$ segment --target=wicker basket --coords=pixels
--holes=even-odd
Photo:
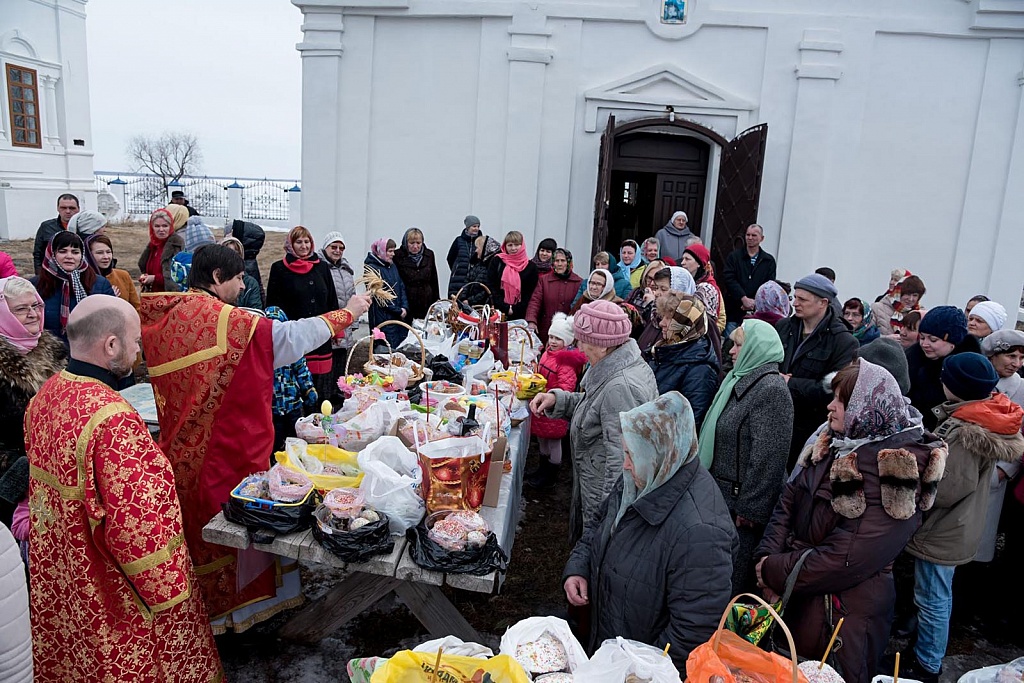
[[[418,369],[413,368],[414,372],[410,378],[410,386],[424,379],[424,370],[426,363],[426,350],[423,343],[422,337],[419,332],[403,321],[393,320],[384,322],[377,326],[378,330],[390,325],[398,325],[410,331],[415,337],[420,345],[421,357]],[[371,347],[370,359],[364,364],[364,372],[368,375],[375,370],[371,367],[375,366],[386,368],[393,365],[394,351],[386,338],[382,340],[388,347],[389,351],[386,358],[381,358],[380,354],[374,354]],[[369,338],[373,337],[372,332]]]
[[[473,285],[483,288],[487,295],[489,301],[492,297],[492,293],[489,287],[480,282],[470,282],[461,288],[451,299],[451,304],[448,314],[447,321],[452,330],[457,336],[471,326],[459,318],[461,307],[459,303],[464,290]],[[489,304],[471,306],[473,310],[477,315],[481,322],[489,319],[493,322],[501,322],[503,317],[500,311],[493,310]]]

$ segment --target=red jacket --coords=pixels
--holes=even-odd
[[[560,312],[570,315],[572,303],[582,283],[582,278],[572,271],[567,279],[558,278],[552,270],[541,276],[528,304],[526,312],[526,320],[537,325],[538,335],[546,345],[547,339],[547,333],[555,313]]]
[[[557,388],[569,392],[575,391],[579,376],[587,361],[585,354],[577,349],[572,348],[559,351],[545,351],[541,358],[539,371],[547,380],[546,392]],[[551,418],[544,416],[533,416],[531,423],[531,434],[537,438],[552,439],[560,439],[568,433],[568,420]]]

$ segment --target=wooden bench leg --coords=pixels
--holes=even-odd
[[[392,577],[363,573],[353,573],[325,595],[302,610],[281,627],[279,634],[284,639],[303,642],[313,642],[321,640],[385,596],[403,582]]]
[[[440,587],[401,580],[394,589],[399,598],[428,630],[432,636],[439,638],[448,635],[454,635],[468,642],[480,642],[480,636],[442,591]]]

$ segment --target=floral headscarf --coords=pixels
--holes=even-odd
[[[791,305],[789,297],[781,286],[774,281],[770,280],[759,287],[755,295],[755,310],[759,313],[772,313],[782,317],[789,317],[791,313]]]
[[[860,358],[857,381],[845,411],[844,434],[834,434],[833,445],[846,454],[862,444],[882,440],[909,429],[921,429],[921,423],[913,417],[909,407],[909,400],[903,396],[895,378],[881,366]]]
[[[698,449],[693,412],[689,402],[679,392],[673,391],[663,394],[654,400],[619,414],[623,447],[628,453],[633,465],[633,472],[624,472],[622,495],[613,525],[615,529],[629,506],[666,483],[685,465],[697,455]]]
[[[865,300],[859,298],[862,314],[862,321],[859,327],[852,331],[853,336],[859,341],[871,330],[877,327],[873,320],[871,304]]]

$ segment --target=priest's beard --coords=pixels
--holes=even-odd
[[[111,364],[109,370],[115,377],[120,378],[126,377],[132,373],[133,368],[136,358],[135,356],[123,352]]]

